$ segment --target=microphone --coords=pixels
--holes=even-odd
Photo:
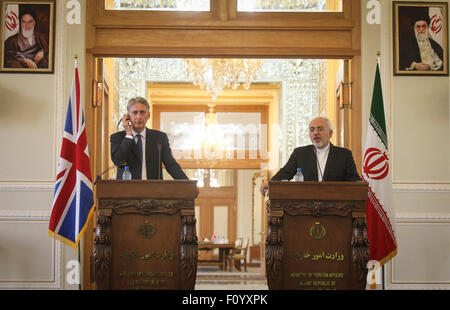
[[[127,165],[127,163],[126,161],[122,161],[117,165],[114,164],[110,166],[103,171],[99,174],[96,176],[96,180],[94,181],[94,185],[96,184],[98,180],[101,180],[103,175],[110,170],[116,167],[118,167],[122,168]]]
[[[158,152],[158,179],[161,179],[161,144],[157,144]]]
[[[321,181],[323,181],[323,176],[320,165],[317,154],[317,149],[318,148],[314,147],[314,151],[317,167],[318,165],[318,169],[320,174]]]

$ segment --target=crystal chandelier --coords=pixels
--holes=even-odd
[[[262,62],[260,59],[222,59],[199,58],[195,59],[184,59],[187,76],[193,80],[193,84],[200,86],[201,89],[205,89],[211,96],[214,101],[217,97],[225,87],[235,89],[240,85],[241,77],[244,82],[244,88],[248,89],[251,83],[256,81],[261,72]]]
[[[209,168],[213,168],[217,162],[218,159],[223,159],[226,157],[226,153],[229,148],[229,141],[225,137],[224,133],[218,124],[216,112],[215,114],[214,110],[215,104],[212,103],[208,104],[209,110],[205,117],[205,129],[201,144],[202,154],[202,160],[205,165]]]

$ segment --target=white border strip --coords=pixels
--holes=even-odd
[[[50,219],[50,212],[48,211],[30,211],[32,210],[19,211],[13,210],[15,211],[5,210],[0,210],[0,221],[47,221],[47,223]]]
[[[396,223],[401,223],[420,224],[435,223],[446,224],[446,223],[450,225],[450,213],[395,213],[395,219]]]
[[[0,182],[0,192],[3,191],[53,191],[55,187],[55,182]]]
[[[411,193],[426,193],[433,192],[446,193],[450,193],[450,183],[443,183],[421,182],[397,183],[393,182],[393,191],[400,193],[404,192]]]

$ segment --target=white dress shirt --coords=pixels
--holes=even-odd
[[[317,159],[318,180],[319,182],[323,181],[323,175],[326,165],[329,152],[330,148],[330,143],[327,143],[329,144],[325,147],[321,149],[320,149],[316,147],[317,153],[316,151]]]

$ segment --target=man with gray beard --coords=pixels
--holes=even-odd
[[[362,181],[357,171],[353,156],[351,151],[345,148],[335,146],[330,142],[333,132],[331,121],[325,117],[315,117],[309,124],[309,134],[312,144],[305,146],[295,148],[292,153],[288,161],[271,179],[272,181],[291,180],[297,172],[297,168],[301,168],[302,173],[304,177],[304,181]],[[264,196],[268,188],[268,182],[262,181],[260,191]]]
[[[20,28],[18,33],[8,38],[5,43],[5,51],[4,68],[27,68],[31,69],[44,68],[48,68],[48,41],[45,35],[35,31],[36,21],[36,15],[34,11],[30,10],[26,10],[20,14],[19,18],[20,22]]]
[[[414,36],[402,44],[400,44],[400,53],[399,57],[400,61],[400,70],[415,71],[443,71],[443,49],[439,44],[430,37],[429,31],[430,19],[428,15],[424,14],[423,16],[418,16],[412,20]]]

